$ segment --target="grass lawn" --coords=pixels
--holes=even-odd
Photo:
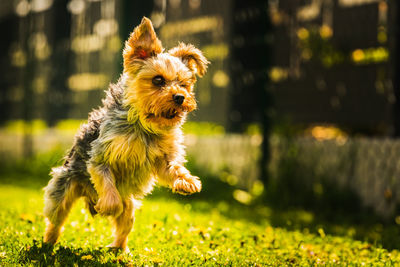
[[[112,241],[112,234],[109,222],[104,218],[98,217],[92,218],[85,209],[82,202],[78,202],[72,211],[60,241],[53,249],[42,245],[42,236],[44,229],[44,219],[41,212],[43,206],[41,184],[28,184],[14,177],[14,182],[3,182],[0,187],[0,266],[30,265],[35,266],[53,266],[140,265],[152,266],[156,265],[173,266],[201,265],[210,266],[220,265],[235,266],[282,266],[339,265],[360,266],[364,265],[385,266],[400,266],[400,253],[396,250],[389,250],[344,236],[336,236],[325,233],[323,224],[314,229],[305,228],[275,227],[273,211],[270,207],[260,205],[252,207],[213,198],[175,196],[163,190],[156,190],[155,194],[144,201],[142,207],[136,214],[135,230],[130,234],[129,246],[132,251],[128,254],[116,253],[103,248]],[[292,218],[293,222],[313,220],[313,214],[301,210],[293,213],[279,214],[283,218]]]

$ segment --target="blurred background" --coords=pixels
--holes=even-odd
[[[206,76],[198,81],[196,91],[199,107],[184,127],[190,168],[211,186],[204,186],[204,192],[219,192],[219,183],[226,185],[228,197],[245,205],[261,202],[281,207],[302,207],[332,214],[353,214],[362,210],[395,224],[400,224],[400,136],[399,39],[399,3],[395,0],[275,0],[263,1],[219,0],[157,0],[151,1],[111,0],[2,0],[0,6],[0,28],[2,33],[0,52],[0,160],[0,176],[3,182],[16,176],[9,173],[33,174],[45,186],[50,167],[58,163],[72,142],[74,133],[90,111],[99,105],[110,82],[116,82],[122,70],[122,50],[124,41],[143,16],[150,17],[165,48],[171,48],[181,41],[191,43],[200,48],[212,63]]]

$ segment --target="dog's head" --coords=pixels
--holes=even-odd
[[[183,123],[187,114],[196,108],[196,102],[194,94],[194,85],[196,81],[196,75],[202,77],[205,73],[209,62],[203,55],[201,51],[192,45],[188,45],[181,43],[176,47],[164,52],[161,42],[157,37],[150,20],[144,17],[140,25],[136,27],[126,42],[123,53],[124,63],[124,75],[126,75],[127,85],[124,97],[124,104],[130,109],[131,113],[128,117],[133,116],[138,116],[142,124],[147,127],[154,130],[163,130]]]

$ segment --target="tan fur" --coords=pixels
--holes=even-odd
[[[203,55],[201,51],[193,46],[194,45],[181,43],[178,46],[168,51],[168,53],[176,57],[178,57],[182,59],[188,66],[193,72],[201,77],[206,73],[208,61]]]
[[[77,198],[80,196],[80,191],[76,183],[74,181],[68,188],[65,196],[62,202],[59,206],[55,207],[55,211],[52,211],[52,217],[48,216],[47,225],[44,238],[44,242],[53,244],[57,241],[62,230],[62,228],[68,215],[69,211]]]
[[[205,75],[208,62],[201,52],[192,45],[180,44],[165,54],[149,19],[143,18],[141,24],[137,26],[126,43],[123,53],[124,63],[124,71],[117,85],[111,85],[102,108],[94,111],[90,114],[88,123],[83,125],[76,136],[76,140],[63,166],[53,169],[52,178],[45,190],[45,214],[48,220],[44,241],[53,244],[57,241],[66,218],[75,200],[80,197],[84,197],[92,214],[98,213],[113,218],[115,229],[115,239],[110,246],[127,250],[127,237],[132,228],[134,219],[134,211],[138,206],[136,201],[148,194],[156,183],[169,187],[175,192],[185,195],[201,191],[201,180],[193,175],[184,167],[185,155],[181,125],[185,122],[187,114],[197,108],[194,92],[195,77]],[[153,80],[157,77],[162,77],[164,83],[158,84]],[[181,97],[181,102],[176,99],[177,96]]]
[[[113,242],[110,246],[111,247],[123,248],[123,249],[127,250],[128,235],[130,232],[133,226],[134,220],[134,205],[132,200],[131,199],[127,199],[123,201],[124,210],[123,208],[123,213],[118,216],[113,218],[113,222],[115,227],[115,231],[114,234],[115,238]]]
[[[162,53],[162,46],[161,42],[157,37],[152,24],[150,20],[144,17],[140,25],[135,28],[130,37],[126,42],[125,47],[123,52],[124,64],[124,70],[131,70],[133,61],[138,58],[144,59],[144,55],[150,56],[156,53]]]
[[[89,165],[88,170],[91,176],[92,181],[98,194],[99,198],[95,207],[97,212],[105,216],[118,216],[122,213],[123,209],[122,202],[120,195],[115,185],[115,179],[112,173],[108,171],[101,171],[97,169],[91,165]]]

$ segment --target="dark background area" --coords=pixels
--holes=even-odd
[[[398,54],[396,1],[311,0],[295,2],[283,0],[259,1],[217,1],[203,0],[147,1],[139,5],[133,1],[114,0],[94,1],[49,1],[25,1],[3,1],[0,7],[0,27],[3,33],[0,55],[2,76],[0,102],[1,112],[0,121],[41,119],[52,125],[65,118],[85,119],[89,111],[98,104],[109,82],[116,81],[122,69],[121,52],[123,42],[144,14],[152,18],[165,46],[171,47],[179,41],[191,42],[210,53],[212,63],[209,74],[199,85],[199,98],[200,108],[193,120],[216,122],[231,131],[244,131],[249,124],[257,123],[269,129],[272,121],[279,124],[284,120],[296,125],[324,124],[335,124],[351,133],[381,136],[397,136],[398,92]],[[175,27],[184,27],[182,31],[171,30]]]

